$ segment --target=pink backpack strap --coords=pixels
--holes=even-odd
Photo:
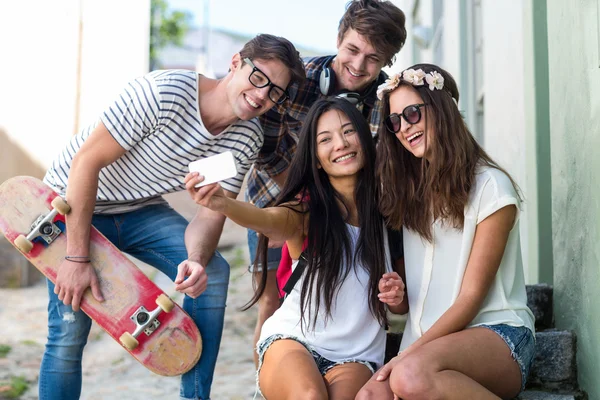
[[[283,243],[282,252],[280,262],[277,270],[276,277],[280,300],[285,297],[285,293],[283,289],[292,274],[292,260],[289,254],[287,243]],[[302,249],[303,251],[306,249],[308,242],[308,238],[305,238]]]

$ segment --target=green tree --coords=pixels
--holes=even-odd
[[[150,46],[149,52],[150,54],[150,71],[162,67],[158,64],[158,55],[161,49],[170,44],[181,46],[185,35],[190,28],[192,15],[187,12],[174,10],[170,10],[168,4],[167,0],[151,0]]]

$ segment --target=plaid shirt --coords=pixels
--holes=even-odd
[[[245,195],[247,201],[261,208],[271,205],[280,193],[280,188],[270,177],[282,173],[289,167],[298,142],[298,135],[303,121],[310,107],[315,101],[324,96],[319,89],[319,80],[321,72],[330,62],[333,56],[324,56],[304,59],[307,80],[300,88],[296,85],[289,88],[289,99],[282,105],[274,107],[259,118],[264,130],[264,143],[254,164],[248,174],[247,189]],[[373,91],[374,104],[369,115],[369,122],[372,134],[376,136],[382,113],[382,103],[375,96]],[[383,83],[387,76],[382,70],[378,78],[378,83]],[[363,103],[357,105],[362,112]]]

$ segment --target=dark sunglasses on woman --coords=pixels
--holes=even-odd
[[[406,106],[400,114],[396,113],[392,113],[385,119],[384,123],[389,132],[396,133],[401,130],[401,116],[408,123],[412,125],[416,124],[420,121],[422,116],[420,108],[427,105],[424,103]]]

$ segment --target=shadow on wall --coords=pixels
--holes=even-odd
[[[21,287],[28,286],[40,280],[42,276],[37,269],[30,264],[3,236],[0,236],[0,287]],[[14,176],[23,175],[33,176],[41,179],[45,173],[45,169],[19,146],[12,141],[4,129],[0,127],[0,183]]]

